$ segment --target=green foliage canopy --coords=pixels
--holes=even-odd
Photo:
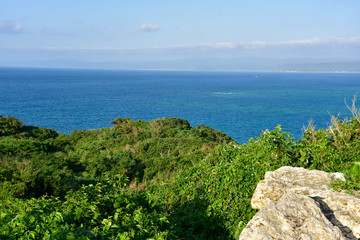
[[[239,145],[225,134],[205,126],[193,127],[184,119],[168,118],[147,121],[116,118],[112,128],[75,131],[68,136],[49,129],[27,126],[13,117],[0,117],[0,239],[230,239],[237,238],[256,211],[251,208],[250,201],[255,188],[266,172],[286,165],[344,173],[347,182],[335,182],[333,188],[357,195],[360,188],[360,166],[358,158],[360,151],[360,121],[356,117],[346,121],[334,117],[330,128],[317,130],[310,125],[305,131],[302,139],[296,141],[278,125],[272,131],[266,130],[257,138],[249,140],[247,144]]]

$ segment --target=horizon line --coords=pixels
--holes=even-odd
[[[0,64],[0,68],[15,68],[32,69],[63,70],[90,70],[117,71],[154,71],[184,72],[235,72],[262,73],[336,73],[334,74],[341,73],[347,73],[351,74],[356,73],[354,74],[360,73],[360,71],[300,71],[290,70],[286,71],[272,70],[224,70],[218,69],[214,70],[206,69],[202,70],[198,69],[199,70],[193,69],[125,69],[105,68],[83,67],[45,67],[37,66],[39,67],[29,66],[1,66]]]

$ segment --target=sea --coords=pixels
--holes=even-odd
[[[113,126],[109,123],[116,118],[126,118],[150,120],[166,117],[174,117],[188,120],[192,126],[205,125],[224,132],[239,143],[245,143],[251,138],[255,139],[266,129],[272,130],[278,124],[295,139],[301,138],[304,127],[312,120],[317,129],[325,128],[330,124],[331,116],[338,116],[343,119],[352,116],[345,103],[350,105],[354,96],[360,89],[360,73],[309,73],[287,72],[250,72],[228,71],[147,71],[67,69],[9,68],[0,68],[0,115],[14,116],[28,125],[39,126],[54,129],[62,133],[70,134],[74,130],[103,128]]]

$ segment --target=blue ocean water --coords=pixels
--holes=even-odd
[[[329,114],[350,117],[352,113],[345,107],[344,98],[350,103],[353,96],[360,88],[360,73],[287,73],[245,72],[198,72],[176,71],[122,71],[100,70],[42,69],[10,68],[0,68],[0,114],[15,116],[26,124],[56,129],[60,132],[69,133],[76,129],[91,129],[112,126],[109,122],[118,117],[149,120],[165,117],[174,117],[186,119],[194,126],[201,124],[223,131],[240,143],[244,143],[250,138],[256,138],[264,129],[272,129],[278,124],[282,125],[284,130],[290,132],[297,138],[301,137],[303,127],[312,118],[317,128],[325,128],[330,121]]]

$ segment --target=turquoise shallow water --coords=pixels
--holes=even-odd
[[[291,73],[213,72],[155,71],[126,71],[42,69],[0,68],[0,115],[14,115],[26,124],[53,128],[61,132],[69,133],[75,129],[91,129],[111,126],[110,121],[118,117],[128,117],[148,120],[165,117],[175,117],[187,119],[194,126],[204,124],[223,131],[241,143],[258,136],[262,130],[271,129],[277,124],[281,124],[284,130],[293,134],[298,139],[301,135],[301,129],[312,118],[318,128],[325,128],[330,121],[329,113],[348,118],[351,114],[344,104],[345,97],[350,103],[354,94],[360,90],[360,74],[352,73]]]

